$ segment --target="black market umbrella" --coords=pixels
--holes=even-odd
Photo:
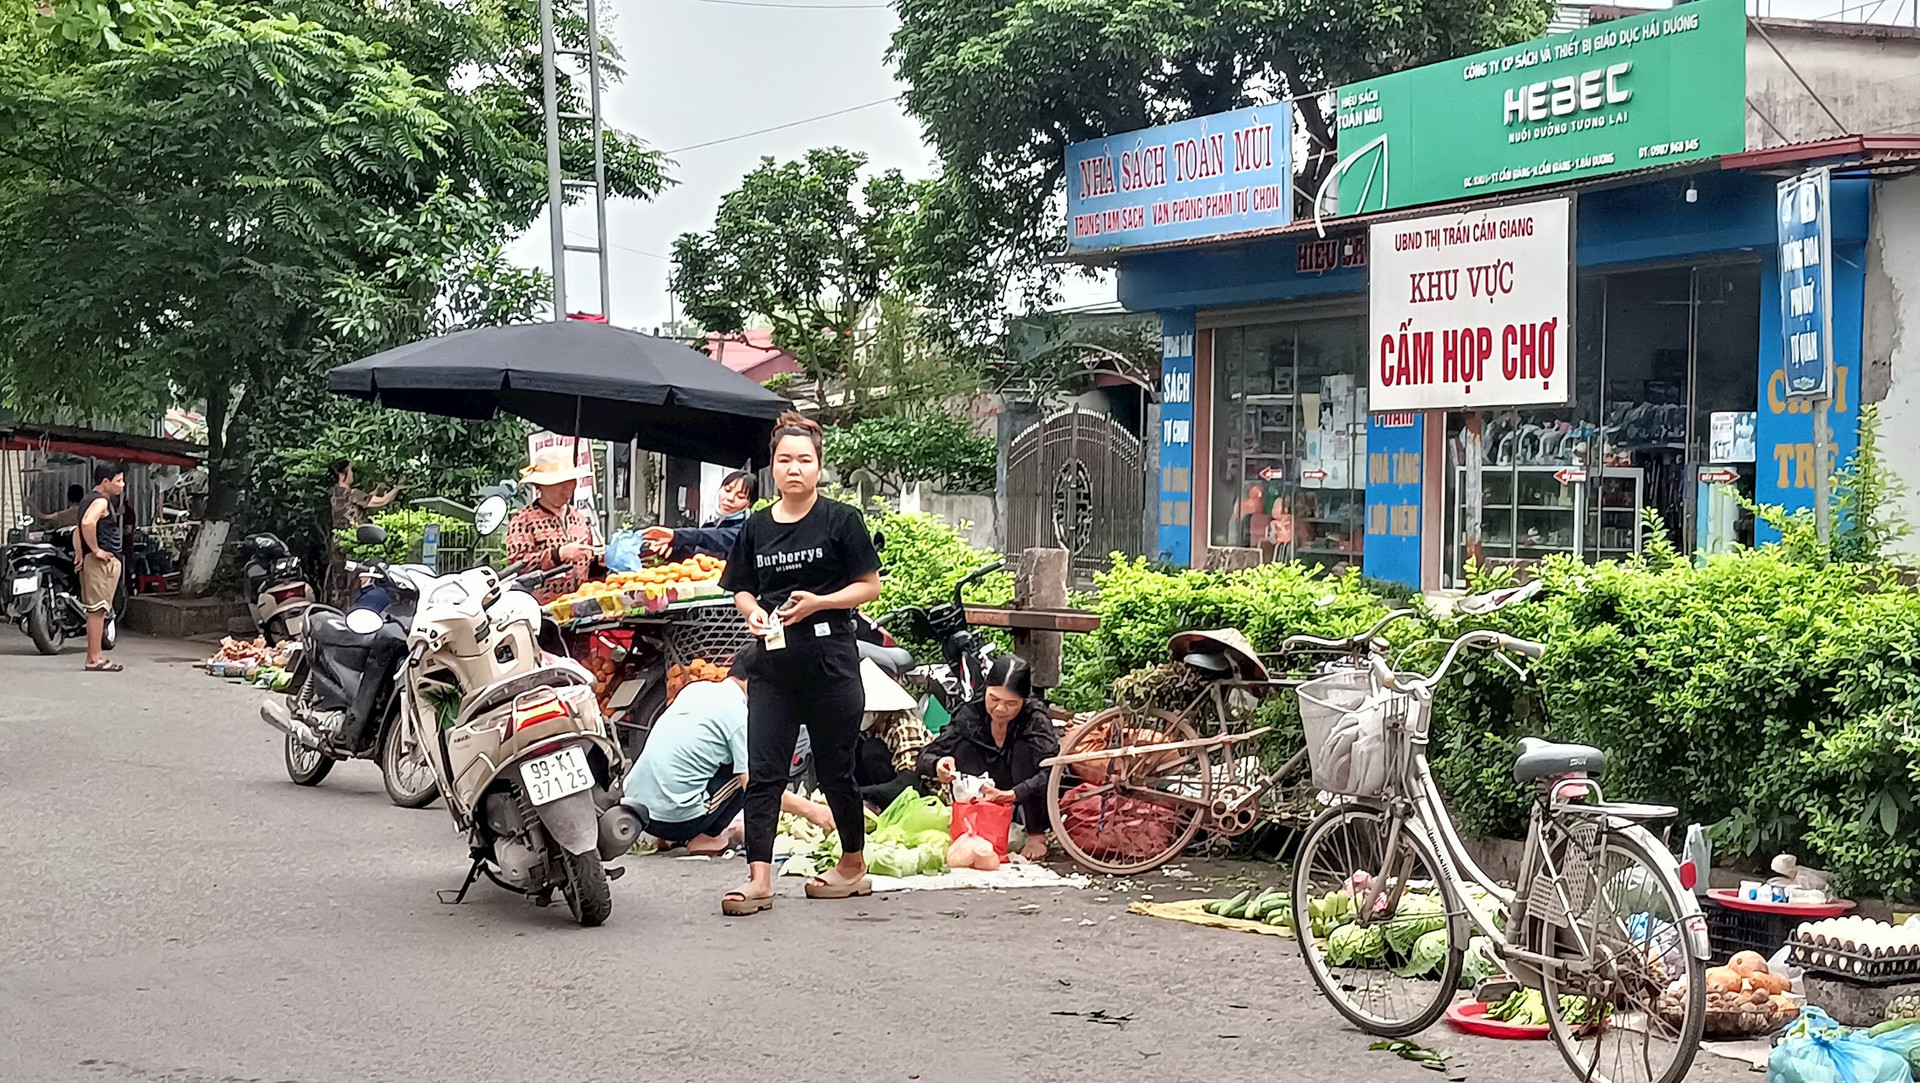
[[[330,391],[400,409],[459,418],[484,419],[505,411],[556,433],[619,442],[634,440],[644,449],[717,464],[765,462],[772,421],[789,406],[788,401],[712,359],[675,341],[589,321],[564,321],[470,329],[410,343],[333,369],[328,377]]]

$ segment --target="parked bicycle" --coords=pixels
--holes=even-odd
[[[1314,783],[1332,804],[1305,830],[1291,890],[1294,926],[1313,980],[1341,1014],[1368,1033],[1403,1038],[1439,1020],[1454,998],[1470,947],[1541,995],[1553,1040],[1577,1075],[1593,1083],[1677,1083],[1696,1055],[1704,1023],[1706,924],[1690,886],[1699,871],[1680,863],[1645,825],[1675,816],[1670,807],[1607,801],[1598,786],[1607,757],[1592,747],[1524,739],[1513,771],[1517,782],[1535,790],[1516,888],[1503,890],[1468,856],[1434,782],[1425,756],[1433,692],[1465,649],[1495,650],[1518,673],[1525,669],[1504,655],[1540,658],[1542,646],[1490,631],[1473,631],[1452,640],[1431,676],[1395,671],[1379,651],[1361,668],[1339,670],[1298,686]],[[1421,935],[1442,933],[1440,960],[1410,958]]]
[[[1169,656],[1200,686],[1189,704],[1175,712],[1127,704],[1107,708],[1067,732],[1060,755],[1042,763],[1051,768],[1047,793],[1053,835],[1073,861],[1098,874],[1131,875],[1157,868],[1186,849],[1202,830],[1217,838],[1237,837],[1263,821],[1306,823],[1312,816],[1304,747],[1297,748],[1276,770],[1263,769],[1252,742],[1272,731],[1255,725],[1260,702],[1277,691],[1292,689],[1321,672],[1357,670],[1386,645],[1377,638],[1381,630],[1412,611],[1396,611],[1364,633],[1339,640],[1296,634],[1277,651],[1260,655],[1237,629],[1182,632],[1169,640]]]

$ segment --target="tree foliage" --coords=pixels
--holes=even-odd
[[[1258,0],[897,0],[900,20],[889,53],[907,87],[905,107],[921,120],[946,169],[944,205],[981,255],[958,267],[994,267],[1008,274],[1036,270],[1058,246],[1060,198],[1066,148],[1074,142],[1296,96],[1312,147],[1306,188],[1311,189],[1330,166],[1334,121],[1316,93],[1369,76],[1527,39],[1543,30],[1552,0],[1442,0],[1408,5],[1349,0],[1304,5]]]
[[[870,416],[908,412],[979,388],[983,340],[952,323],[942,302],[965,295],[963,287],[934,287],[951,255],[929,249],[951,243],[939,234],[941,185],[933,181],[910,181],[897,169],[865,175],[866,155],[836,147],[811,150],[802,159],[781,163],[766,157],[720,203],[711,231],[683,234],[675,243],[671,285],[688,316],[710,330],[729,334],[769,325],[774,345],[793,353],[829,415]]]
[[[894,286],[918,190],[896,169],[860,179],[868,157],[839,147],[810,150],[804,159],[780,163],[768,156],[720,201],[711,232],[682,234],[674,244],[671,286],[687,315],[712,331],[737,334],[764,320],[772,327],[774,345],[793,353],[809,379],[846,382],[866,341],[878,300]]]
[[[932,482],[949,492],[991,492],[995,484],[997,453],[993,437],[974,435],[967,419],[941,409],[924,409],[913,414],[871,417],[826,430],[825,462],[840,472],[868,472],[896,493],[915,482]]]
[[[247,5],[138,0],[110,5],[112,36],[68,31],[99,12],[88,0],[65,0],[27,30],[0,24],[0,388],[15,407],[70,417],[149,418],[174,400],[204,405],[209,427],[210,521],[228,521],[279,450],[324,444],[315,422],[364,423],[377,408],[317,406],[327,367],[443,328],[528,318],[542,303],[544,276],[508,264],[503,246],[538,215],[546,197],[535,0],[449,0],[439,3],[362,4],[343,0],[291,0],[268,14]],[[609,186],[614,195],[649,196],[663,183],[661,156],[617,132],[610,142]],[[562,2],[562,40],[585,43],[577,9]],[[469,425],[488,447],[502,442]]]

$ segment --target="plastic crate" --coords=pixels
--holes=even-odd
[[[1701,903],[1707,920],[1709,939],[1713,960],[1723,962],[1740,951],[1753,951],[1769,959],[1791,940],[1795,930],[1807,917],[1732,909],[1711,899],[1702,899]]]

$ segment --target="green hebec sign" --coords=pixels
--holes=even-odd
[[[1744,151],[1745,0],[1701,0],[1669,9],[1341,87],[1338,105],[1339,211],[1352,214],[1461,199]]]

